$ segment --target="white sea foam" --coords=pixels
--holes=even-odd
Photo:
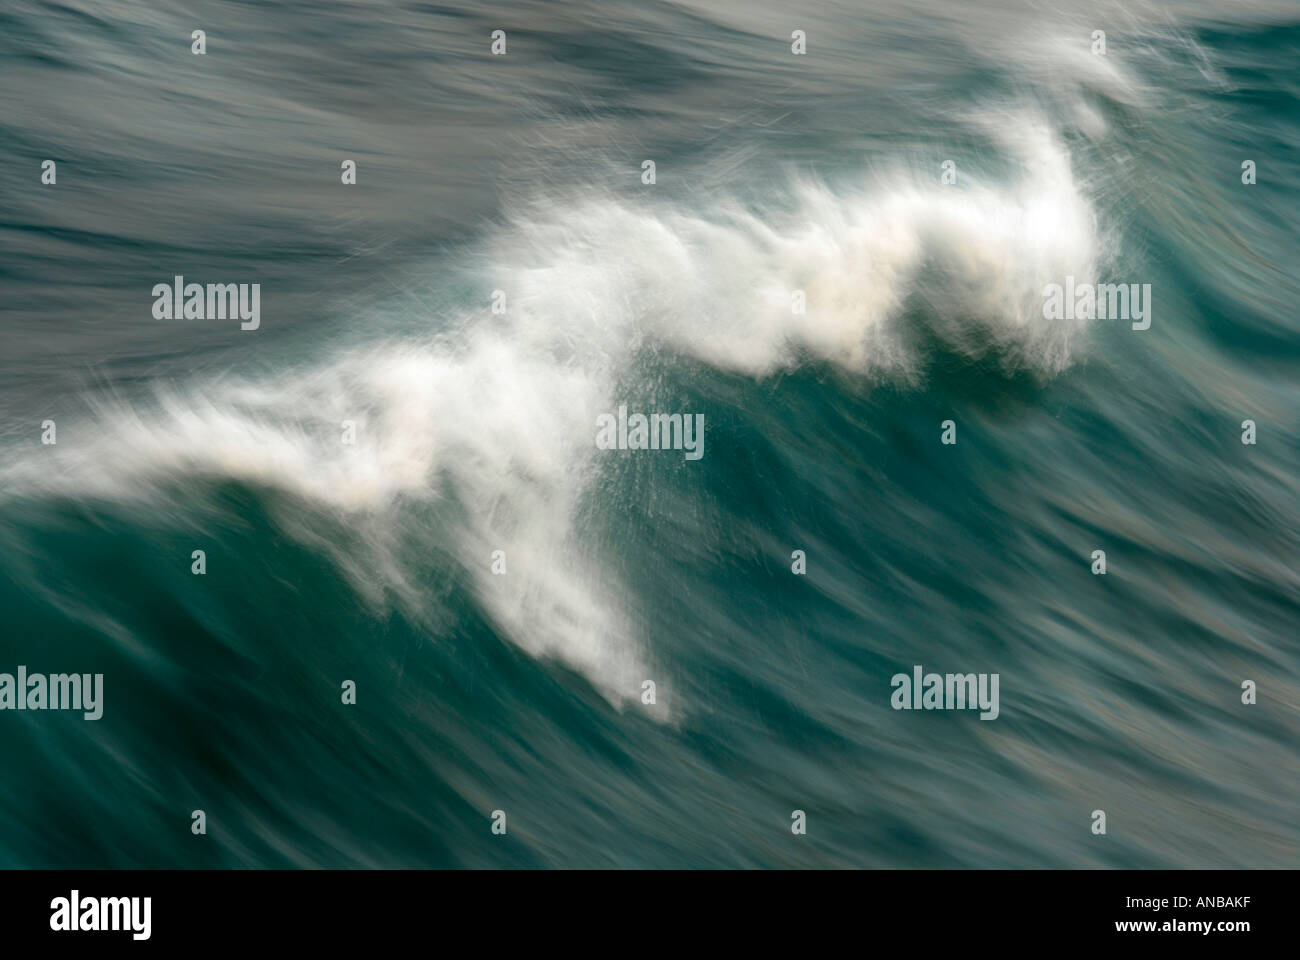
[[[1097,258],[1097,227],[1091,207],[1074,182],[1068,152],[1045,128],[1020,117],[1006,117],[1001,136],[1023,168],[1015,183],[989,186],[963,173],[957,186],[940,186],[937,169],[879,174],[860,194],[844,196],[813,182],[791,186],[795,208],[768,219],[726,201],[701,211],[663,210],[607,196],[568,197],[534,205],[498,237],[492,253],[499,285],[513,292],[518,327],[526,338],[563,344],[585,363],[620,361],[637,345],[658,342],[719,367],[760,376],[801,361],[805,355],[858,370],[889,369],[912,371],[925,359],[911,354],[902,306],[909,296],[927,301],[950,348],[978,352],[997,346],[1029,369],[1054,374],[1068,365],[1079,327],[1042,321],[1041,285],[1070,271],[1092,276]],[[791,311],[791,294],[806,291],[806,313]]]

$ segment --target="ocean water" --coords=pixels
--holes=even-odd
[[[103,674],[103,713],[0,710],[0,867],[707,867],[1031,868],[1294,867],[1300,864],[1299,387],[1300,8],[1293,2],[1044,4],[1010,0],[832,3],[250,3],[9,0],[0,14],[0,672]],[[618,410],[704,415],[704,454],[597,448],[597,417]],[[892,709],[892,676],[924,671],[998,674],[1000,713]],[[153,285],[187,282],[261,284],[259,329],[228,319],[154,319]],[[1044,287],[1067,281],[1150,284],[1148,330],[1119,319],[1045,319]]]

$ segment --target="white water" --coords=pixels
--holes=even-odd
[[[596,415],[616,408],[618,386],[639,347],[653,345],[756,378],[813,358],[856,371],[911,378],[923,373],[925,359],[912,350],[903,305],[918,297],[937,333],[956,352],[1000,350],[1007,362],[1049,376],[1069,365],[1083,327],[1042,318],[1042,287],[1072,274],[1081,282],[1095,273],[1099,243],[1096,219],[1072,173],[1069,154],[1045,125],[1023,117],[1001,125],[1021,174],[1006,185],[979,182],[962,170],[956,186],[942,186],[935,170],[879,173],[852,196],[813,183],[793,184],[786,211],[763,217],[724,199],[695,211],[659,207],[648,189],[635,198],[590,194],[537,200],[487,240],[477,254],[486,284],[509,295],[506,315],[475,309],[450,320],[450,334],[424,342],[385,340],[314,369],[289,372],[267,382],[209,381],[161,391],[147,409],[98,400],[86,422],[60,425],[60,443],[3,468],[6,491],[151,503],[204,475],[273,489],[287,496],[278,508],[287,531],[313,537],[310,511],[332,511],[357,529],[373,556],[344,564],[362,579],[405,577],[396,544],[403,530],[402,504],[456,495],[455,548],[489,614],[515,643],[534,657],[555,657],[586,675],[613,704],[638,696],[642,680],[653,678],[625,592],[603,572],[596,545],[582,540],[576,526],[582,499],[602,466],[594,442]],[[506,552],[507,575],[489,572],[494,549]],[[791,311],[791,292],[806,291],[806,314]],[[346,419],[357,423],[355,446],[340,442]]]

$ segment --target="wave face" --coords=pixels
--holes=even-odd
[[[103,673],[104,719],[4,711],[1,865],[1155,867],[1294,866],[1297,718],[1296,317],[1297,130],[1284,53],[1300,44],[1300,23],[1281,6],[1104,8],[1082,22],[1011,2],[809,16],[809,56],[793,57],[779,6],[566,5],[565,12],[432,14],[393,4],[310,13],[295,11],[213,10],[206,59],[189,54],[190,15],[166,2],[134,15],[76,4],[22,4],[2,16],[5,71],[55,106],[0,119],[0,154],[14,169],[58,159],[56,186],[14,192],[0,234],[6,300],[0,517],[1,670]],[[179,274],[195,282],[261,282],[263,327],[246,333],[235,320],[153,320],[149,290]],[[1000,674],[1001,716],[891,710],[891,676],[925,670]],[[704,455],[599,448],[597,419],[620,409],[704,415]],[[1065,282],[1150,284],[1151,324],[1043,315],[1044,289]],[[507,58],[488,58],[482,39],[500,27],[511,37]],[[193,808],[214,825],[202,846],[185,829]],[[337,182],[340,157],[357,159],[357,186]],[[508,840],[489,833],[492,810],[508,812]],[[790,836],[791,810],[808,812],[808,836]],[[1241,160],[1257,160],[1259,184],[1240,183]],[[1111,821],[1105,839],[1088,830],[1096,808]],[[1089,572],[1093,550],[1107,551],[1107,576]],[[1107,30],[1108,54],[1092,54],[1092,30]],[[1258,683],[1259,703],[1239,703],[1245,679]]]

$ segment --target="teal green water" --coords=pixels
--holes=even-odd
[[[1300,726],[1297,421],[1300,15],[1293,4],[1090,6],[883,3],[791,13],[780,4],[351,5],[25,4],[0,11],[1,110],[0,671],[103,673],[104,713],[0,710],[0,865],[7,867],[1296,867]],[[891,709],[891,676],[925,670],[1000,675],[1000,715]],[[195,282],[260,282],[261,322],[153,319],[151,288],[179,274]],[[704,455],[596,448],[596,418],[618,409],[704,415]],[[1151,328],[1120,320],[1046,320],[1042,290],[1067,279],[1151,284]],[[488,54],[492,29],[508,31],[507,56]],[[790,54],[791,30],[807,30],[808,55]],[[59,162],[56,185],[38,184],[44,158]],[[204,57],[188,52],[194,28],[209,32]],[[357,185],[338,182],[346,158],[358,161]]]

